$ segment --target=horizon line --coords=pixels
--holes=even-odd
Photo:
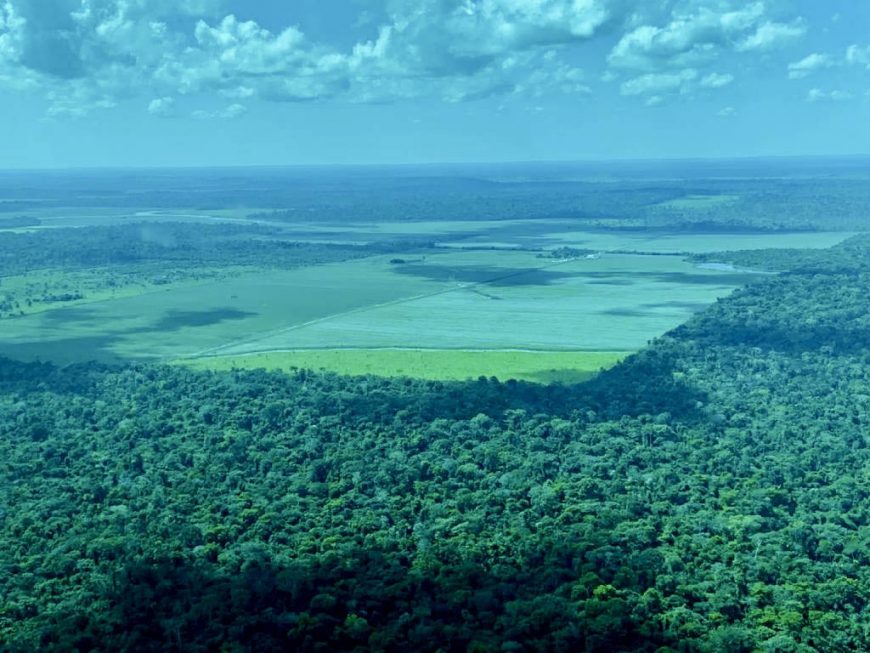
[[[719,156],[652,157],[631,157],[606,159],[590,158],[566,159],[521,159],[457,161],[446,160],[413,162],[348,162],[236,164],[219,164],[215,165],[201,164],[105,165],[0,167],[0,174],[30,172],[89,172],[159,170],[227,170],[254,169],[316,169],[339,168],[398,168],[431,167],[492,166],[596,164],[600,165],[688,163],[695,162],[729,162],[776,161],[870,159],[870,153],[851,153],[847,154],[774,154]]]

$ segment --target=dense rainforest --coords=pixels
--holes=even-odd
[[[544,387],[485,378],[458,384],[300,372],[290,375],[260,371],[204,373],[164,366],[56,366],[0,360],[0,651],[23,651],[639,651],[807,653],[868,650],[870,622],[870,237],[856,237],[820,255],[768,253],[772,268],[787,269],[741,289],[585,385]]]

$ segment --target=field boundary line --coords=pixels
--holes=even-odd
[[[416,301],[463,290],[473,289],[477,287],[506,279],[512,278],[572,262],[572,259],[556,261],[545,265],[530,268],[517,272],[498,276],[483,280],[440,289],[432,292],[406,297],[399,298],[385,302],[363,306],[314,319],[274,330],[262,332],[253,337],[244,338],[195,352],[179,359],[192,359],[205,358],[218,355],[223,351],[227,349],[252,343],[298,330],[320,323],[354,314],[375,310],[386,307]]]

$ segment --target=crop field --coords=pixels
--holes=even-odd
[[[427,257],[425,262],[396,267],[396,276],[411,276],[448,284],[441,292],[354,311],[218,347],[207,354],[248,354],[262,351],[340,347],[367,348],[400,347],[414,349],[533,349],[543,351],[631,351],[645,344],[648,339],[680,324],[692,313],[755,277],[734,272],[698,269],[676,257],[610,255],[594,260],[550,261],[525,252],[462,252]]]
[[[38,357],[65,362],[82,360],[161,359],[192,355],[198,351],[295,325],[302,325],[325,317],[431,292],[436,288],[424,280],[395,276],[384,258],[377,258],[282,271],[264,270],[210,282],[174,286],[141,295],[101,301],[4,320],[0,354],[28,358]]]
[[[624,233],[607,233],[579,231],[552,232],[547,236],[551,241],[549,247],[567,246],[607,251],[632,251],[662,253],[699,253],[729,250],[738,250],[776,248],[813,248],[824,249],[835,245],[855,234],[851,232],[801,232],[777,234],[679,234],[634,232]]]
[[[141,274],[142,270],[137,270],[137,274],[127,271],[119,271],[108,274],[103,270],[64,270],[38,270],[25,274],[7,276],[0,278],[0,317],[11,315],[26,315],[108,301],[134,297],[166,291],[164,279],[168,276],[155,268],[149,276]],[[185,287],[199,287],[205,279],[210,281],[231,278],[250,271],[240,267],[212,267],[183,272],[174,271],[171,286],[175,290]],[[6,303],[15,299],[16,305],[7,309]],[[18,300],[21,295],[31,298],[23,303]]]
[[[753,177],[753,166],[723,177],[718,166],[702,178],[695,164],[658,171],[575,166],[447,169],[426,166],[377,171],[310,169],[128,171],[95,174],[13,173],[0,176],[0,236],[32,232],[20,241],[29,258],[5,251],[7,266],[0,281],[0,355],[57,362],[154,360],[210,367],[315,367],[349,373],[401,374],[448,379],[484,376],[544,381],[581,379],[677,325],[718,298],[759,277],[751,271],[690,263],[684,255],[731,250],[833,247],[865,224],[867,191],[864,181],[824,176],[797,184],[790,178]],[[89,235],[114,231],[130,239],[110,239],[96,247],[114,251],[113,257],[86,256]],[[181,248],[153,236],[173,230],[167,223],[180,223]]]
[[[675,256],[606,255],[594,260],[553,260],[525,251],[440,251],[436,253],[381,256],[285,271],[246,272],[218,280],[176,285],[134,296],[117,297],[4,320],[0,354],[68,363],[95,358],[106,361],[150,359],[193,362],[200,366],[312,366],[348,373],[402,374],[446,379],[487,376],[533,380],[582,379],[685,320],[690,315],[755,276],[728,271],[699,269]]]
[[[99,269],[75,272],[41,271],[1,280],[0,298],[24,287],[35,300],[5,313],[25,315],[3,319],[0,355],[65,363],[95,359],[104,361],[163,360],[205,367],[313,367],[354,374],[410,375],[424,378],[459,379],[483,375],[537,381],[578,381],[611,364],[757,275],[732,270],[697,267],[676,255],[627,254],[632,251],[661,254],[775,247],[827,247],[847,238],[849,233],[735,234],[683,234],[581,231],[568,219],[517,220],[359,221],[346,224],[276,221],[263,212],[255,220],[280,228],[278,239],[359,243],[424,238],[440,243],[440,248],[409,251],[289,270],[257,268],[197,269],[199,276],[159,285],[117,277],[108,289]],[[53,208],[41,211],[41,227],[172,220],[250,222],[245,209],[204,210],[84,209],[64,213]],[[553,259],[546,252],[566,245],[600,253],[593,258]]]
[[[368,349],[313,349],[309,350],[281,351],[237,356],[233,355],[184,360],[183,363],[198,369],[226,370],[237,368],[259,368],[288,371],[299,369],[325,370],[348,375],[408,376],[436,380],[462,380],[481,376],[507,378],[539,383],[578,383],[589,379],[602,369],[610,367],[626,356],[624,352],[548,352],[526,351]]]
[[[136,208],[129,209],[78,207],[74,209],[49,208],[30,210],[27,214],[41,221],[39,226],[11,229],[17,231],[65,227],[82,227],[143,222],[196,222],[206,224],[257,224],[280,229],[284,238],[300,242],[325,244],[356,245],[412,239],[429,240],[449,248],[552,249],[565,246],[602,251],[630,251],[660,253],[698,253],[726,250],[778,248],[828,248],[851,236],[854,232],[730,233],[703,234],[629,231],[590,231],[571,219],[504,220],[443,220],[319,222],[278,220],[270,217],[270,212],[253,209],[176,210]],[[687,209],[731,202],[735,196],[689,196],[661,204],[666,208],[672,205]]]

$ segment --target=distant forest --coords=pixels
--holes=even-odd
[[[253,220],[334,223],[385,221],[572,219],[585,226],[606,229],[673,229],[701,231],[791,231],[864,230],[870,196],[863,160],[783,160],[778,161],[682,162],[587,164],[510,164],[486,166],[399,166],[367,169],[342,167],[235,170],[122,171],[111,173],[50,174],[0,173],[0,228],[38,224],[44,212],[92,207],[127,209],[216,211],[234,207]]]
[[[289,375],[259,371],[207,373],[162,366],[53,365],[0,361],[0,651],[440,651],[841,652],[866,650],[870,621],[870,238],[862,235],[819,255],[799,251],[710,257],[743,265],[785,270],[737,291],[586,385],[546,387],[484,378],[463,384],[299,372]]]

